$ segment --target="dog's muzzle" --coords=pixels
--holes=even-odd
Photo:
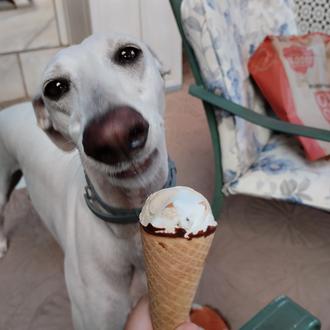
[[[113,166],[121,162],[127,161],[133,158],[138,152],[144,148],[147,140],[149,128],[149,124],[139,112],[132,108],[127,106],[123,106],[115,108],[100,116],[93,119],[89,122],[84,130],[82,142],[85,154],[97,161]]]

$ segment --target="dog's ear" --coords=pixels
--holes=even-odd
[[[151,54],[152,54],[154,58],[160,73],[162,78],[165,79],[165,76],[170,74],[171,72],[172,71],[168,68],[165,68],[165,67],[155,52],[148,46],[147,46]]]
[[[36,117],[38,126],[45,131],[51,128],[52,127],[51,122],[48,111],[46,110],[44,102],[41,96],[37,95],[33,98],[32,103]]]
[[[55,145],[62,150],[68,152],[74,150],[75,146],[70,140],[65,137],[53,127],[50,116],[45,105],[41,95],[38,95],[33,98],[32,102],[37,121],[38,126],[44,131]]]

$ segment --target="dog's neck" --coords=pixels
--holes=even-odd
[[[161,189],[167,180],[168,176],[168,159],[165,142],[157,148],[158,152],[158,155],[147,172],[130,179],[129,184],[120,185],[120,180],[115,180],[110,176],[106,175],[103,171],[98,170],[94,167],[87,163],[85,163],[85,170],[88,177],[96,192],[105,203],[111,207],[125,209],[134,209],[142,207],[147,197],[152,193]]]

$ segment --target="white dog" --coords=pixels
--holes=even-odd
[[[4,208],[11,192],[17,181],[17,171],[23,172],[32,203],[46,225],[63,249],[65,256],[65,278],[71,302],[74,325],[76,329],[94,330],[105,329],[123,329],[128,314],[132,305],[132,285],[135,298],[145,291],[142,254],[137,222],[136,208],[140,208],[149,194],[162,188],[169,180],[170,174],[164,132],[164,83],[159,63],[144,44],[127,36],[114,35],[109,37],[93,36],[79,44],[60,51],[51,61],[45,70],[39,94],[34,99],[33,106],[29,103],[19,104],[0,112],[0,257],[6,253],[7,243],[3,232]],[[90,183],[85,194],[86,180]]]

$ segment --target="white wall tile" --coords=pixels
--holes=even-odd
[[[34,51],[27,52],[19,54],[20,58],[24,77],[24,79],[29,97],[33,97],[37,91],[39,87],[42,75],[43,72],[50,59],[55,53],[59,51],[60,48],[51,49]]]
[[[51,47],[56,47],[60,45],[60,44],[55,16],[53,18],[49,20],[48,24],[45,25],[45,28],[41,29],[40,30],[37,34],[30,38],[30,42],[26,49],[38,49],[46,47],[48,48]]]
[[[66,1],[68,0],[63,0],[63,6],[65,9],[67,28],[69,43],[79,43],[88,36],[90,35],[92,30],[91,25],[90,15],[89,0],[74,0]],[[94,1],[97,6],[101,5],[103,9],[107,9],[107,3],[112,2],[118,2],[118,0],[107,0],[102,3],[98,0]],[[109,21],[111,21],[111,24],[116,24],[116,19],[113,22],[112,15],[105,18]],[[121,2],[124,0],[119,0]],[[137,1],[133,0],[131,1]]]
[[[182,56],[181,39],[170,5],[169,1],[157,0],[140,0],[141,8],[141,15],[142,37],[145,42],[152,48],[163,65],[164,69],[169,71],[169,74],[165,76],[166,87],[169,91],[178,89],[182,84]]]
[[[59,34],[61,45],[68,45],[69,43],[68,29],[66,21],[66,17],[67,13],[66,13],[63,1],[66,1],[64,0],[55,0],[56,15],[58,23]]]
[[[140,1],[134,0],[97,0],[99,1],[89,0],[90,13],[92,29],[93,33],[124,33],[141,38],[141,30],[139,13],[140,9]]]
[[[29,0],[15,0],[14,3],[15,1],[15,6],[18,7],[22,7],[31,5],[31,4]]]
[[[17,55],[13,54],[14,55],[0,55],[0,77],[1,81],[0,96],[0,102],[4,102],[16,99],[25,97],[25,93],[24,86],[19,66]]]
[[[60,45],[57,29],[54,6],[52,0],[34,0],[32,6],[15,10],[5,11],[0,12],[0,34],[0,53],[5,53],[43,47],[55,47]]]

